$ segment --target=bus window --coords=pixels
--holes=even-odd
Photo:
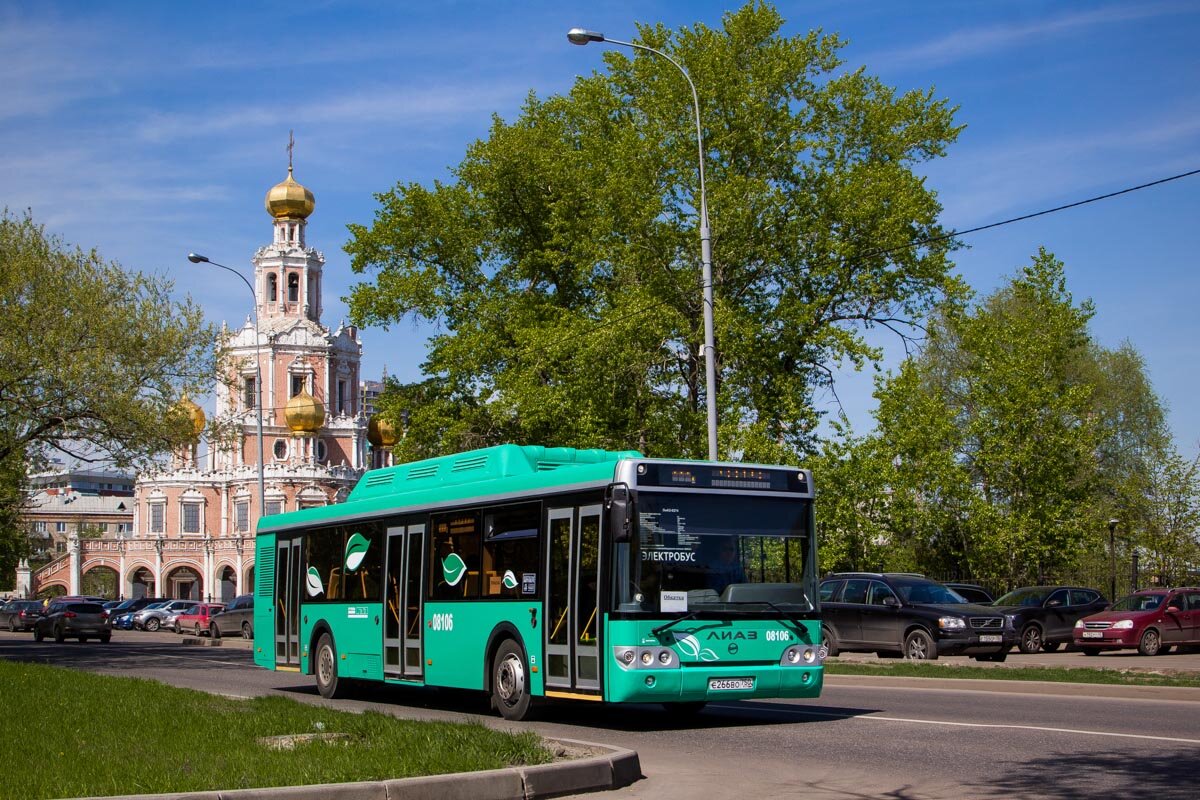
[[[358,525],[309,531],[305,537],[306,599],[311,601],[328,600],[379,600],[383,548],[379,525],[373,523],[363,523]]]
[[[430,600],[477,599],[480,593],[480,547],[481,533],[480,516],[478,512],[459,512],[434,517],[430,567],[429,596]]]
[[[482,589],[484,597],[505,597],[536,596],[537,592],[539,504],[531,504],[490,511],[484,515],[484,538],[482,572]]]

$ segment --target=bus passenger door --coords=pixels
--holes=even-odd
[[[597,504],[575,508],[549,509],[547,522],[548,576],[546,583],[546,608],[544,626],[546,633],[546,685],[550,688],[596,690],[600,688],[599,663],[599,612],[600,524],[601,506]]]
[[[275,662],[277,668],[299,669],[300,604],[302,555],[300,537],[281,539],[276,541],[275,584]]]
[[[387,532],[387,554],[384,607],[384,677],[413,679],[420,678],[423,673],[421,644],[422,632],[422,618],[420,582],[423,559],[424,524],[405,527],[390,527]]]

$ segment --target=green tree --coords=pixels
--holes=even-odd
[[[47,232],[27,214],[18,217],[5,212],[0,219],[0,468],[3,472],[0,502],[0,580],[10,576],[17,557],[25,553],[24,532],[18,523],[27,468],[42,466],[51,455],[64,455],[71,461],[106,461],[123,467],[139,465],[186,442],[192,429],[174,405],[183,390],[195,393],[215,375],[218,330],[203,322],[202,311],[191,302],[173,300],[170,282],[128,271],[94,253],[68,247]]]
[[[509,440],[589,447],[637,447],[656,454],[700,456],[706,452],[696,144],[690,91],[673,65],[656,56],[608,51],[606,73],[580,78],[567,96],[529,97],[516,121],[494,120],[489,136],[471,146],[448,183],[398,185],[383,195],[372,226],[350,225],[352,268],[372,279],[355,286],[348,300],[355,323],[388,326],[409,317],[437,323],[423,380],[403,392],[430,402],[410,410],[415,447],[437,452]],[[687,68],[701,96],[712,232],[721,450],[754,459],[790,460],[810,448],[817,419],[811,399],[831,378],[831,364],[847,361],[860,365],[880,355],[862,336],[864,328],[885,325],[905,337],[935,302],[964,290],[948,272],[947,243],[913,249],[911,241],[940,235],[938,202],[913,167],[942,154],[958,134],[951,107],[928,91],[898,93],[861,69],[843,70],[836,34],[781,35],[782,18],[771,6],[753,3],[725,16],[721,28],[640,26],[640,42],[667,52]],[[387,401],[393,421],[400,404]]]
[[[1061,573],[1072,562],[1093,523],[1094,515],[1081,512],[1095,496],[1099,450],[1103,431],[1095,410],[1095,384],[1080,380],[1080,364],[1096,352],[1087,332],[1092,311],[1090,303],[1075,304],[1066,287],[1062,264],[1044,250],[1006,286],[971,309],[947,304],[932,321],[929,340],[920,355],[905,362],[897,374],[878,383],[878,429],[868,443],[878,462],[892,458],[876,491],[888,493],[887,506],[877,509],[875,524],[887,530],[891,567],[921,568],[939,575],[961,570],[995,585],[1009,586]]]

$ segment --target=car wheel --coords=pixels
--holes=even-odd
[[[60,626],[55,626],[53,633],[53,637],[56,643],[60,643],[64,642],[65,638],[64,632]]]
[[[220,638],[220,632],[215,622],[210,623],[209,630],[209,634],[211,639],[216,640]]]
[[[14,633],[18,631],[18,627],[16,624],[14,619],[10,618],[9,622],[9,626],[10,632],[14,632]]]
[[[1099,648],[1082,646],[1078,648],[1083,655],[1088,656],[1097,656],[1101,650]]]
[[[1025,627],[1021,633],[1018,646],[1021,652],[1025,654],[1034,654],[1043,649],[1042,631],[1039,626],[1031,624]]]
[[[161,626],[161,621],[156,618],[151,618],[146,621],[144,627],[147,632],[157,632]]]
[[[525,719],[528,714],[531,702],[527,676],[529,675],[524,654],[521,647],[511,639],[506,639],[499,647],[493,660],[492,669],[492,699],[494,705],[504,719],[517,721]]]
[[[1162,643],[1159,633],[1154,629],[1147,629],[1143,634],[1139,642],[1138,651],[1141,655],[1148,656],[1154,656],[1159,654],[1162,650]]]
[[[329,699],[341,697],[345,692],[344,682],[339,681],[337,655],[333,639],[329,633],[323,633],[320,638],[317,645],[314,671],[318,690],[322,697]]]
[[[1043,652],[1049,653],[1056,652],[1060,647],[1060,643],[1056,642],[1047,642],[1043,640],[1042,644],[1042,648]]]
[[[936,646],[931,636],[923,630],[917,629],[909,633],[904,642],[904,658],[908,660],[932,660],[937,658]]]
[[[194,633],[196,637],[200,637],[202,634],[201,625],[197,622],[194,628]]]
[[[248,640],[253,640],[253,632],[251,624],[248,622],[243,622],[241,629],[242,638]]]
[[[830,657],[836,657],[839,652],[838,643],[836,638],[827,626],[821,625],[821,635],[822,643],[827,647],[827,655]]]

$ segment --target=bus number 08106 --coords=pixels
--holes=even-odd
[[[453,613],[439,613],[432,615],[430,622],[430,628],[434,631],[452,631],[454,626]]]

